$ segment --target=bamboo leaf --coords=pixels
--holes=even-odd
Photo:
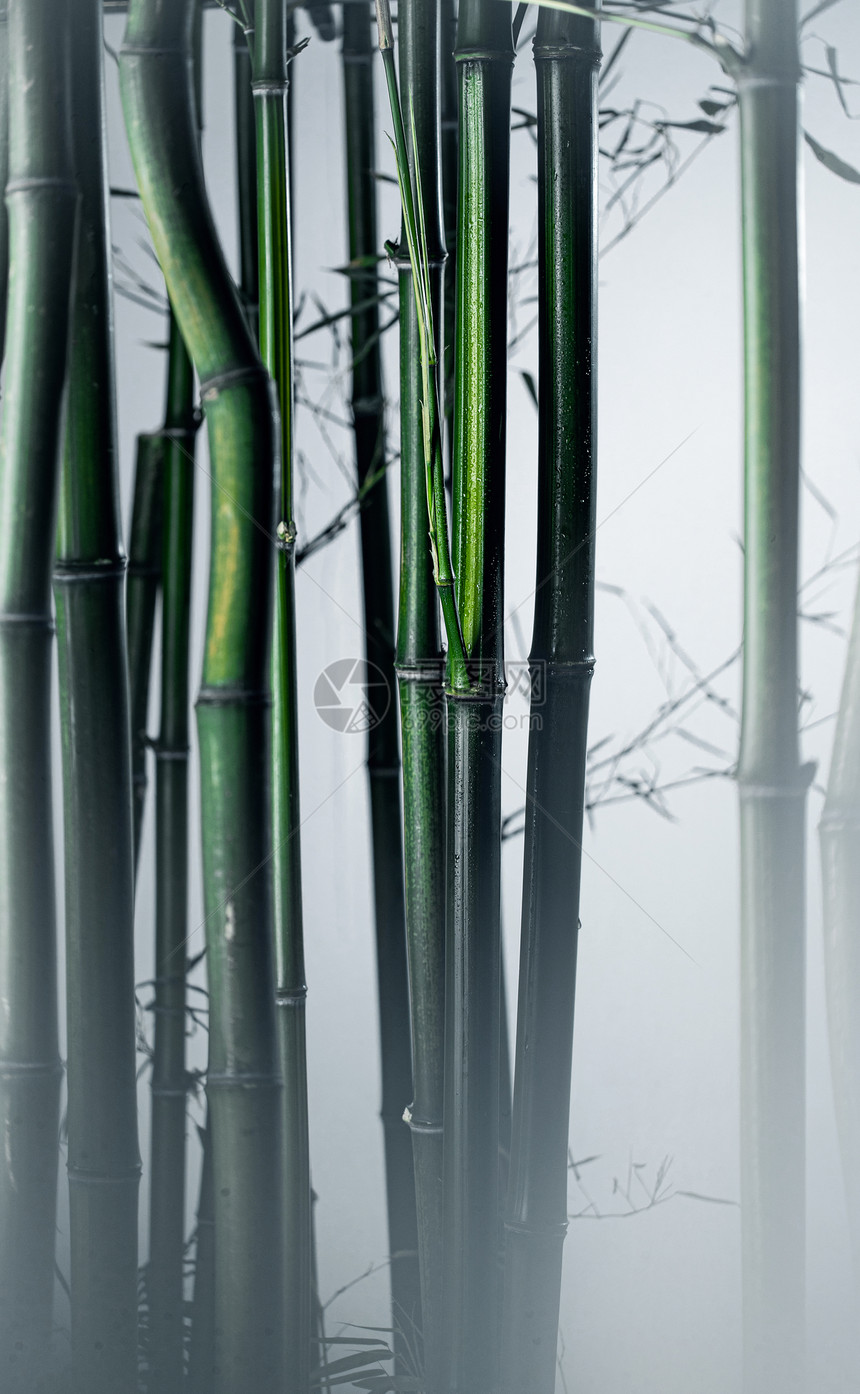
[[[860,184],[860,171],[845,161],[838,155],[819,144],[808,132],[804,131],[804,138],[818,161],[834,174],[850,183]]]
[[[361,1369],[370,1364],[386,1360],[391,1358],[391,1352],[387,1347],[376,1345],[372,1349],[358,1352],[331,1362],[317,1368],[312,1377],[317,1383],[324,1378],[331,1381],[330,1376]]]

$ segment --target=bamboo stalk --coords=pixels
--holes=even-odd
[[[190,1394],[210,1394],[215,1382],[215,1212],[212,1135],[207,1119],[205,1127],[199,1130],[202,1149],[202,1161],[195,1234],[194,1280],[189,1358],[187,1377]]]
[[[289,1359],[286,1388],[289,1394],[306,1394],[311,1379],[311,1226],[306,1037],[306,997],[302,907],[295,589],[296,528],[293,516],[293,321],[289,160],[287,137],[286,7],[284,0],[257,0],[253,69],[253,91],[256,120],[260,352],[277,385],[281,423],[275,606],[272,661],[273,716],[272,733],[272,808],[275,922],[277,1030],[284,1087],[283,1135],[286,1278],[284,1324]]]
[[[148,738],[147,729],[154,620],[161,578],[163,471],[164,463],[164,443],[161,433],[143,433],[138,438],[126,588],[126,614],[131,730],[135,871],[138,864],[148,782],[147,763]]]
[[[860,589],[858,585],[825,802],[819,827],[823,879],[825,976],[831,1063],[835,1108],[855,1270],[860,1279],[860,1070],[860,1018],[858,1012],[860,893],[857,846],[860,817]]]
[[[398,257],[400,324],[401,553],[396,665],[401,717],[406,926],[412,1030],[413,1098],[409,1111],[416,1193],[426,1388],[430,1394],[441,1390],[444,1321],[442,1147],[444,1076],[445,862],[445,761],[443,669],[436,590],[427,539],[428,519],[422,407],[424,393],[418,313],[404,228]],[[437,0],[403,0],[398,13],[399,64],[403,95],[413,115],[405,138],[411,170],[419,163],[431,302],[435,324],[443,332],[445,249],[442,227],[439,167],[440,143],[439,6]],[[441,348],[441,333],[437,333],[437,355]]]
[[[397,711],[390,699],[394,684],[394,610],[384,424],[384,407],[379,337],[378,282],[375,266],[367,261],[379,251],[376,208],[371,8],[364,0],[347,0],[343,8],[343,48],[350,261],[355,264],[350,276],[353,369],[352,408],[358,485],[379,474],[359,513],[366,662],[386,679],[366,688],[372,717],[368,730],[367,763],[369,780],[382,1080],[381,1116],[385,1146],[386,1190],[395,1348],[403,1369],[407,1342],[420,1311],[417,1221],[411,1139],[402,1118],[413,1094],[404,898]]]
[[[458,24],[459,135],[453,480],[456,595],[473,686],[468,693],[451,686],[448,696],[448,828],[449,844],[444,1151],[449,1377],[451,1394],[482,1394],[498,1387],[499,1092],[501,735],[503,690],[503,579],[510,87],[513,56],[510,9],[494,0],[462,0]]]
[[[0,0],[0,186],[5,192],[9,169],[9,112],[8,19],[7,0]],[[4,358],[9,264],[9,234],[8,215],[4,199],[0,208],[0,365]]]
[[[253,332],[258,336],[259,300],[259,248],[257,190],[257,150],[255,106],[252,89],[253,74],[249,38],[243,26],[236,24],[234,28],[234,86],[236,153],[237,199],[239,229],[239,288]]]
[[[119,524],[113,336],[104,118],[102,13],[98,0],[79,5],[71,38],[73,159],[81,197],[80,235],[77,244],[66,435],[54,580],[58,633],[64,788],[68,1122],[73,1357],[81,1387],[106,1392],[135,1389],[137,1374],[137,1210],[140,1167],[137,1132],[133,931],[133,824],[124,583],[125,567]]]
[[[441,11],[440,18],[441,136],[440,148],[442,187],[444,241],[447,255],[445,282],[443,363],[444,451],[449,491],[452,487],[453,474],[452,459],[454,433],[454,401],[456,285],[458,143],[458,79],[454,51],[456,46],[457,20],[454,0],[440,0]]]
[[[563,1243],[567,1226],[568,1135],[589,695],[593,663],[596,424],[597,80],[599,32],[596,22],[541,9],[534,47],[537,80],[539,247],[539,386],[538,529],[534,630],[530,656],[531,698],[521,944],[511,1161],[506,1220],[506,1264],[502,1370],[504,1391],[554,1394]]]
[[[156,925],[150,1193],[150,1252],[148,1274],[151,1370],[149,1386],[160,1394],[179,1394],[184,1376],[183,1333],[185,1228],[184,1224],[187,1085],[185,1067],[185,986],[188,874],[188,676],[193,516],[195,414],[193,369],[175,319],[171,314],[168,385],[164,429],[164,535],[162,604],[161,719],[156,755]]]
[[[745,365],[745,588],[743,707],[738,777],[741,819],[741,1046],[742,1250],[744,1305],[744,1383],[747,1394],[778,1388],[784,1393],[802,1388],[804,1355],[804,1028],[804,814],[809,772],[800,767],[798,749],[797,598],[800,360],[797,169],[799,67],[796,4],[775,0],[745,0],[746,60],[738,85],[741,128]]]
[[[52,1311],[60,1082],[57,1012],[55,888],[52,828],[50,695],[52,626],[50,585],[59,476],[61,408],[66,372],[77,198],[69,140],[68,41],[67,7],[58,0],[12,0],[8,8],[8,56],[18,80],[9,86],[9,180],[6,191],[11,256],[8,287],[6,379],[0,442],[0,494],[4,524],[0,549],[0,756],[4,777],[0,785],[0,989],[5,1006],[0,1027],[0,1123],[5,1137],[0,1169],[0,1356],[13,1388],[31,1389],[48,1349]]]
[[[212,560],[202,688],[196,705],[200,748],[207,950],[210,990],[210,1058],[207,1092],[213,1146],[216,1234],[216,1392],[230,1394],[239,1386],[272,1394],[284,1385],[285,1355],[282,1329],[284,1274],[281,1177],[281,1083],[277,1058],[272,941],[268,745],[268,683],[273,474],[277,455],[278,420],[269,377],[261,364],[219,246],[205,194],[196,137],[190,59],[193,0],[164,7],[159,0],[133,0],[119,69],[129,138],[144,207],[177,319],[198,373],[209,430],[213,480]]]

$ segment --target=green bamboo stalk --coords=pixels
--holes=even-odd
[[[858,583],[826,796],[819,828],[823,880],[825,973],[831,1065],[835,1106],[855,1270],[860,1278],[860,1070],[860,1019],[858,1013],[860,894],[860,867],[857,855],[858,829],[860,825],[860,587]]]
[[[596,424],[597,84],[599,32],[597,23],[544,8],[540,13],[534,48],[537,82],[539,246],[539,384],[538,527],[534,629],[529,662],[532,682],[512,1145],[506,1219],[506,1263],[503,1330],[502,1387],[508,1393],[554,1394],[563,1245],[567,1224],[568,1135],[589,695],[593,663]]]
[[[0,0],[0,187],[5,191],[8,179],[9,159],[8,24],[7,0]],[[0,365],[3,360],[5,349],[6,313],[9,264],[9,231],[7,210],[4,200],[0,209]]]
[[[745,1390],[750,1394],[801,1389],[804,1377],[804,1057],[804,816],[809,772],[799,765],[797,631],[800,358],[797,179],[799,62],[795,0],[745,0],[746,60],[738,82],[741,135],[745,364],[745,576],[743,709],[738,775],[741,821],[741,1175]]]
[[[268,685],[273,477],[277,453],[278,418],[268,375],[261,364],[219,246],[204,189],[196,134],[190,61],[194,0],[181,0],[167,8],[157,0],[133,0],[119,68],[127,128],[143,204],[179,326],[198,373],[208,424],[213,477],[212,560],[202,687],[196,704],[201,765],[207,955],[210,989],[210,1057],[207,1092],[213,1147],[216,1232],[216,1392],[229,1394],[241,1387],[274,1394],[285,1378],[281,1164],[281,1082],[277,1059],[272,942],[268,745]]]
[[[406,926],[412,1030],[413,1100],[409,1112],[416,1192],[426,1387],[430,1394],[441,1390],[444,1321],[442,1147],[444,1079],[445,857],[445,758],[443,672],[438,609],[430,549],[427,544],[428,512],[422,405],[425,395],[421,340],[406,227],[402,228],[398,259],[400,328],[401,556],[396,661],[401,717]],[[442,225],[439,169],[440,139],[439,12],[438,0],[403,0],[398,13],[399,66],[403,93],[412,115],[406,140],[410,170],[419,163],[431,306],[437,328],[437,355],[441,348],[446,257]]]
[[[4,1140],[0,1171],[0,1357],[13,1389],[30,1390],[49,1345],[52,1311],[60,1082],[57,1011],[55,892],[52,828],[50,702],[52,627],[50,584],[59,475],[61,409],[66,371],[77,200],[69,141],[68,40],[67,7],[59,0],[12,0],[8,8],[8,61],[18,80],[9,87],[9,180],[6,190],[11,254],[8,293],[8,345],[3,415],[0,430],[0,493],[3,523],[0,551],[0,760],[5,775],[0,785],[0,990],[5,1005],[0,1028],[0,1119]]]
[[[132,755],[132,776],[134,807],[134,862],[137,870],[148,785],[147,757],[148,745],[147,725],[149,706],[152,647],[156,606],[161,578],[163,470],[164,464],[164,443],[161,433],[144,433],[138,436],[126,588],[126,615]]]
[[[156,750],[156,925],[150,1193],[150,1251],[148,1273],[150,1336],[150,1388],[161,1394],[178,1394],[183,1382],[183,1331],[185,1152],[187,1086],[185,1066],[185,946],[188,935],[188,662],[193,516],[195,415],[193,370],[175,318],[171,314],[168,382],[164,430],[164,547],[162,577],[161,720]]]
[[[125,560],[120,539],[110,257],[104,116],[102,15],[99,0],[88,0],[77,8],[71,43],[73,159],[81,197],[80,235],[77,243],[66,434],[54,581],[58,633],[63,755],[67,966],[68,1172],[69,1176],[73,1355],[81,1388],[104,1391],[133,1391],[137,1375],[137,1211],[140,1165],[137,1133],[133,932],[133,824],[124,583]]]
[[[194,1279],[189,1358],[187,1378],[190,1394],[210,1394],[215,1382],[215,1210],[212,1135],[207,1119],[206,1126],[199,1130],[202,1149],[202,1162],[195,1235]]]
[[[444,456],[450,489],[453,476],[452,459],[454,432],[454,369],[455,358],[457,197],[458,161],[458,78],[454,52],[456,45],[457,19],[454,0],[440,0],[441,10],[440,20],[441,136],[440,148],[442,187],[444,241],[448,258],[445,277],[443,378],[444,432]]]
[[[289,155],[287,139],[287,103],[286,6],[283,0],[257,0],[253,68],[253,92],[256,120],[260,352],[277,386],[281,422],[275,606],[272,658],[273,719],[272,732],[272,808],[275,919],[277,1027],[284,1088],[283,1135],[286,1278],[284,1324],[289,1360],[286,1388],[289,1394],[306,1394],[311,1378],[311,1224],[306,1037],[306,997],[302,907],[295,585],[296,526],[293,515],[293,321]]]
[[[236,24],[234,28],[234,88],[236,152],[237,198],[239,229],[239,288],[254,335],[258,336],[259,298],[259,237],[258,233],[256,116],[252,87],[253,74],[249,38],[243,26]]]
[[[394,685],[394,619],[388,491],[385,464],[384,405],[377,300],[379,287],[375,266],[367,260],[378,252],[375,172],[372,13],[367,0],[347,0],[343,7],[343,50],[350,261],[356,264],[350,277],[353,370],[351,399],[358,485],[379,474],[359,513],[365,630],[365,657],[387,680],[366,689],[373,716],[368,735],[367,762],[369,780],[382,1080],[381,1117],[384,1137],[392,1302],[396,1349],[402,1367],[407,1341],[421,1309],[414,1171],[410,1135],[403,1123],[404,1110],[413,1096],[404,898],[397,711],[390,698]]]
[[[510,8],[492,0],[461,0],[456,55],[459,83],[459,153],[457,235],[453,485],[456,594],[467,658],[472,666],[472,691],[450,687],[448,697],[448,833],[449,839],[445,1115],[446,1282],[450,1394],[483,1394],[498,1387],[499,1082],[501,737],[503,690],[503,581],[510,87],[513,56]]]

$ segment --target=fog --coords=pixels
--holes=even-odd
[[[728,771],[736,758],[740,669],[736,661],[713,680],[714,700],[686,704],[663,738],[621,762],[623,776],[678,785],[649,800],[604,787],[586,830],[570,1140],[572,1156],[558,1386],[587,1394],[724,1394],[740,1387],[740,1307],[738,1115],[738,844],[736,787],[724,774],[687,783],[696,770]],[[615,753],[646,727],[665,699],[680,696],[695,682],[684,659],[709,674],[735,653],[741,633],[741,345],[737,122],[735,117],[601,261],[599,314],[598,599],[591,741]],[[300,569],[298,587],[299,678],[312,1165],[322,1299],[351,1284],[327,1309],[328,1328],[389,1322],[367,791],[362,736],[334,732],[313,709],[314,682],[328,662],[361,654],[363,627],[355,522]],[[816,828],[826,776],[855,578],[854,566],[831,564],[859,541],[860,405],[856,324],[860,313],[860,188],[829,173],[806,149],[804,468],[802,578],[825,572],[802,592],[803,757],[819,762],[808,822],[808,1288],[810,1392],[842,1394],[859,1387],[860,1348],[827,1054]],[[331,270],[346,261],[340,48],[314,38],[294,64],[296,293],[342,307],[348,284]],[[534,580],[536,416],[521,374],[536,369],[533,331],[516,346],[510,364],[506,587],[508,656],[517,661],[528,653]],[[624,54],[614,106],[640,96],[680,122],[693,119],[709,85],[727,81],[705,56],[664,39],[638,34]],[[135,434],[161,420],[163,361],[145,342],[164,338],[161,318],[120,297],[117,315],[124,516],[128,520]],[[236,255],[229,19],[213,11],[206,16],[205,157],[210,194],[231,265]],[[353,493],[349,434],[302,407],[298,418],[300,542],[323,527]],[[803,121],[818,142],[860,168],[860,126],[846,119],[831,82],[808,78]],[[512,262],[528,260],[535,219],[534,148],[528,129],[512,136]],[[523,840],[505,842],[503,904],[510,1023],[514,1024]],[[524,803],[527,729],[521,689],[508,701],[502,796],[506,815]],[[198,454],[194,681],[200,670],[209,482],[204,449]],[[860,76],[860,14],[843,3],[813,23],[838,48],[842,72]],[[338,376],[305,367],[302,393],[342,417],[349,384],[346,330],[342,328]],[[114,241],[154,287],[159,275],[140,245],[146,234],[131,200],[114,200]],[[152,978],[152,840],[148,822],[138,912],[137,980]],[[113,64],[108,62],[112,183],[131,187]],[[514,106],[534,109],[534,70],[527,46],[515,63]],[[189,921],[189,954],[204,947],[198,839]],[[399,224],[396,190],[381,182],[380,237],[396,237]],[[392,445],[396,444],[396,328],[385,337]],[[518,328],[532,319],[534,285],[524,273],[516,282]],[[302,359],[331,363],[330,335],[301,341]],[[379,169],[393,171],[379,101]],[[148,1154],[148,1100],[141,1081],[141,1149]],[[678,131],[682,159],[694,152],[701,137]],[[396,461],[388,479],[396,529],[399,478]],[[206,1063],[203,1032],[192,1041],[193,1064]],[[143,1254],[147,1227],[146,1165],[140,1214]],[[107,38],[118,48],[123,21],[110,17]],[[196,1203],[196,1160],[188,1194],[190,1230]],[[807,60],[821,67],[825,47],[812,41]],[[621,228],[617,210],[606,222],[607,244]],[[659,191],[663,177],[656,168],[644,198]],[[61,1199],[61,1264],[68,1205]],[[196,750],[192,784],[196,838]]]

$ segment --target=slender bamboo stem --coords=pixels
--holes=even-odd
[[[178,1394],[184,1377],[183,1332],[185,1153],[187,1086],[185,1067],[185,946],[188,935],[188,660],[193,518],[195,414],[193,369],[175,318],[171,315],[168,385],[164,429],[164,520],[161,689],[161,722],[156,754],[156,924],[150,1204],[149,1310],[150,1316],[150,1388],[161,1394]]]
[[[57,616],[63,748],[67,970],[68,1159],[71,1245],[72,1345],[80,1386],[106,1393],[137,1388],[137,1209],[140,1166],[137,1137],[133,925],[133,824],[123,556],[119,524],[112,298],[104,117],[102,15],[99,0],[85,0],[76,13],[71,45],[73,158],[81,197],[80,234],[77,245],[66,437],[54,581]]]
[[[401,233],[399,257],[400,347],[401,552],[396,662],[401,714],[406,925],[412,1029],[413,1099],[408,1116],[411,1131],[417,1208],[426,1388],[432,1394],[441,1390],[444,1319],[442,1149],[444,1074],[445,854],[445,762],[443,670],[436,591],[430,550],[427,544],[428,516],[423,409],[425,390],[421,337],[405,227]],[[437,0],[403,0],[398,13],[399,64],[403,95],[413,116],[405,137],[411,171],[419,163],[431,307],[437,331],[436,353],[442,368],[445,256],[441,214],[439,158],[440,145],[439,8]]]
[[[302,906],[295,593],[295,526],[292,507],[293,427],[293,323],[289,157],[286,120],[287,108],[286,6],[283,0],[257,0],[253,71],[253,87],[256,121],[260,342],[263,359],[277,385],[281,424],[275,612],[272,660],[273,717],[272,734],[272,768],[277,1027],[284,1088],[284,1192],[286,1275],[284,1323],[288,1355],[287,1394],[306,1394],[310,1380],[311,1334],[311,1237],[306,1035],[306,996]]]
[[[456,595],[473,686],[468,694],[451,687],[448,697],[448,756],[449,838],[445,1114],[446,1293],[448,1302],[449,1389],[455,1394],[482,1394],[498,1387],[499,1084],[501,735],[503,688],[503,580],[510,86],[513,56],[510,9],[494,0],[461,0],[458,27],[459,130],[453,495]]]
[[[234,25],[234,85],[237,193],[239,229],[239,288],[254,334],[258,334],[259,296],[259,247],[257,193],[257,147],[255,106],[252,88],[253,73],[249,42],[251,38],[241,26]]]
[[[827,1005],[834,1098],[855,1269],[860,1279],[860,1068],[860,1024],[858,986],[860,979],[860,866],[857,855],[857,834],[860,823],[860,586],[859,582],[848,650],[825,804],[819,825],[824,901],[824,941]]]
[[[212,1135],[207,1119],[206,1127],[201,1129],[202,1163],[197,1212],[191,1335],[187,1380],[190,1394],[209,1394],[215,1383],[215,1210]]]
[[[554,1394],[563,1243],[567,1225],[568,1133],[589,691],[593,667],[594,564],[596,431],[597,69],[600,58],[598,24],[551,10],[541,10],[534,48],[537,78],[539,245],[539,385],[538,536],[535,618],[530,663],[532,685],[512,1145],[506,1223],[506,1268],[502,1371],[504,1391]]]
[[[148,782],[147,762],[148,740],[147,726],[149,706],[152,647],[156,606],[161,579],[163,470],[164,464],[164,443],[161,433],[143,433],[138,438],[126,589],[126,616],[131,732],[135,870],[138,864]]]
[[[396,1347],[401,1363],[421,1306],[415,1190],[411,1140],[403,1121],[404,1110],[412,1098],[412,1080],[399,777],[398,725],[396,709],[390,698],[394,684],[394,611],[387,478],[383,472],[368,494],[359,515],[365,628],[365,657],[373,679],[378,669],[386,682],[368,686],[367,696],[373,710],[367,752],[370,798],[382,1078],[381,1116],[385,1143],[387,1201],[393,1313]],[[358,486],[385,469],[384,408],[377,300],[379,287],[375,266],[367,260],[378,252],[375,176],[372,10],[363,0],[349,0],[343,6],[343,48],[349,224],[349,258],[356,265],[350,277],[353,361],[352,404]]]
[[[213,1146],[216,1234],[216,1392],[230,1394],[240,1387],[271,1394],[284,1387],[285,1357],[282,1325],[284,1272],[281,1176],[281,1088],[275,1027],[269,815],[268,690],[273,473],[277,455],[278,418],[268,375],[261,364],[219,246],[205,194],[196,137],[190,59],[193,0],[165,6],[158,0],[133,0],[119,69],[129,138],[145,212],[182,334],[197,369],[208,423],[213,480],[211,575],[202,686],[196,709],[200,747],[207,950],[210,990],[210,1058],[207,1091]]]
[[[0,186],[5,192],[9,170],[9,114],[8,17],[7,0],[0,0]],[[5,340],[9,258],[9,237],[8,214],[4,200],[0,208],[0,365],[5,354]]]
[[[11,253],[7,321],[9,333],[0,446],[0,492],[3,526],[0,536],[0,760],[5,777],[0,784],[0,990],[5,1006],[0,1023],[0,1119],[4,1140],[0,1171],[0,1357],[13,1389],[32,1389],[49,1344],[52,1311],[60,1082],[57,1013],[55,888],[52,828],[50,702],[52,628],[50,585],[58,488],[61,409],[66,372],[77,199],[69,137],[69,39],[67,7],[58,0],[11,0],[8,9],[8,56],[18,81],[10,85],[7,205]]]
[[[738,81],[741,128],[745,365],[745,588],[743,710],[738,776],[741,812],[741,1053],[742,1241],[744,1305],[744,1378],[747,1394],[801,1389],[804,1376],[804,813],[809,771],[800,768],[798,750],[797,605],[800,363],[797,167],[799,69],[796,4],[775,0],[746,0],[746,63]]]
[[[443,358],[444,450],[448,488],[452,488],[453,472],[452,460],[454,431],[455,322],[458,152],[458,78],[454,52],[456,45],[457,20],[454,0],[440,0],[441,140],[440,144],[444,241],[448,258],[445,277]]]

